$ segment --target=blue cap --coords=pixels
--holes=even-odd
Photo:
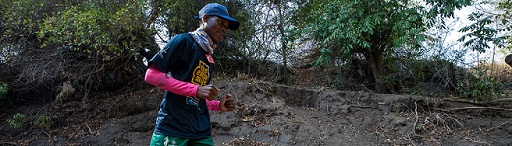
[[[230,16],[225,6],[222,5],[217,3],[210,3],[206,5],[199,11],[199,16],[195,16],[196,19],[200,19],[201,18],[205,15],[212,15],[216,16],[221,17],[229,21],[229,24],[228,29],[235,30],[237,30],[239,27],[240,23],[235,19]]]

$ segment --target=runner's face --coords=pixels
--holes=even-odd
[[[215,43],[219,43],[220,41],[227,31],[227,29],[229,25],[229,21],[228,21],[225,19],[217,16],[213,16],[205,15],[206,16],[202,16],[206,19],[206,26],[203,28]]]

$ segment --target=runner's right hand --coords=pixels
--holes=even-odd
[[[207,85],[205,86],[200,86],[197,91],[196,93],[196,97],[208,100],[214,100],[220,90],[214,86],[212,85]]]

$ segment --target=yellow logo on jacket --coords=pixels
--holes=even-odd
[[[201,60],[199,60],[199,65],[195,68],[192,76],[192,80],[191,82],[197,85],[201,86],[205,86],[207,83],[207,82],[209,75],[209,67],[206,63]]]

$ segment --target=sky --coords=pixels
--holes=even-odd
[[[454,23],[455,24],[451,26],[454,28],[449,34],[447,37],[447,42],[457,42],[457,41],[460,37],[464,35],[465,34],[457,31],[463,27],[469,25],[473,22],[468,19],[468,15],[482,8],[487,9],[491,7],[490,5],[476,5],[478,6],[473,6],[465,7],[460,10],[456,10],[455,13],[455,17],[459,19],[458,20],[452,19],[447,19],[449,23],[449,21],[453,21]],[[479,56],[477,52],[468,52],[465,57],[466,63],[471,63],[469,64],[475,63],[478,61],[477,57],[484,61],[489,62],[493,61],[493,50],[492,48],[488,50],[483,54],[479,54]],[[494,61],[497,62],[503,62],[504,64],[504,59],[505,55],[496,52],[495,54],[494,52]],[[457,49],[462,49],[462,43],[459,42],[455,47]]]

